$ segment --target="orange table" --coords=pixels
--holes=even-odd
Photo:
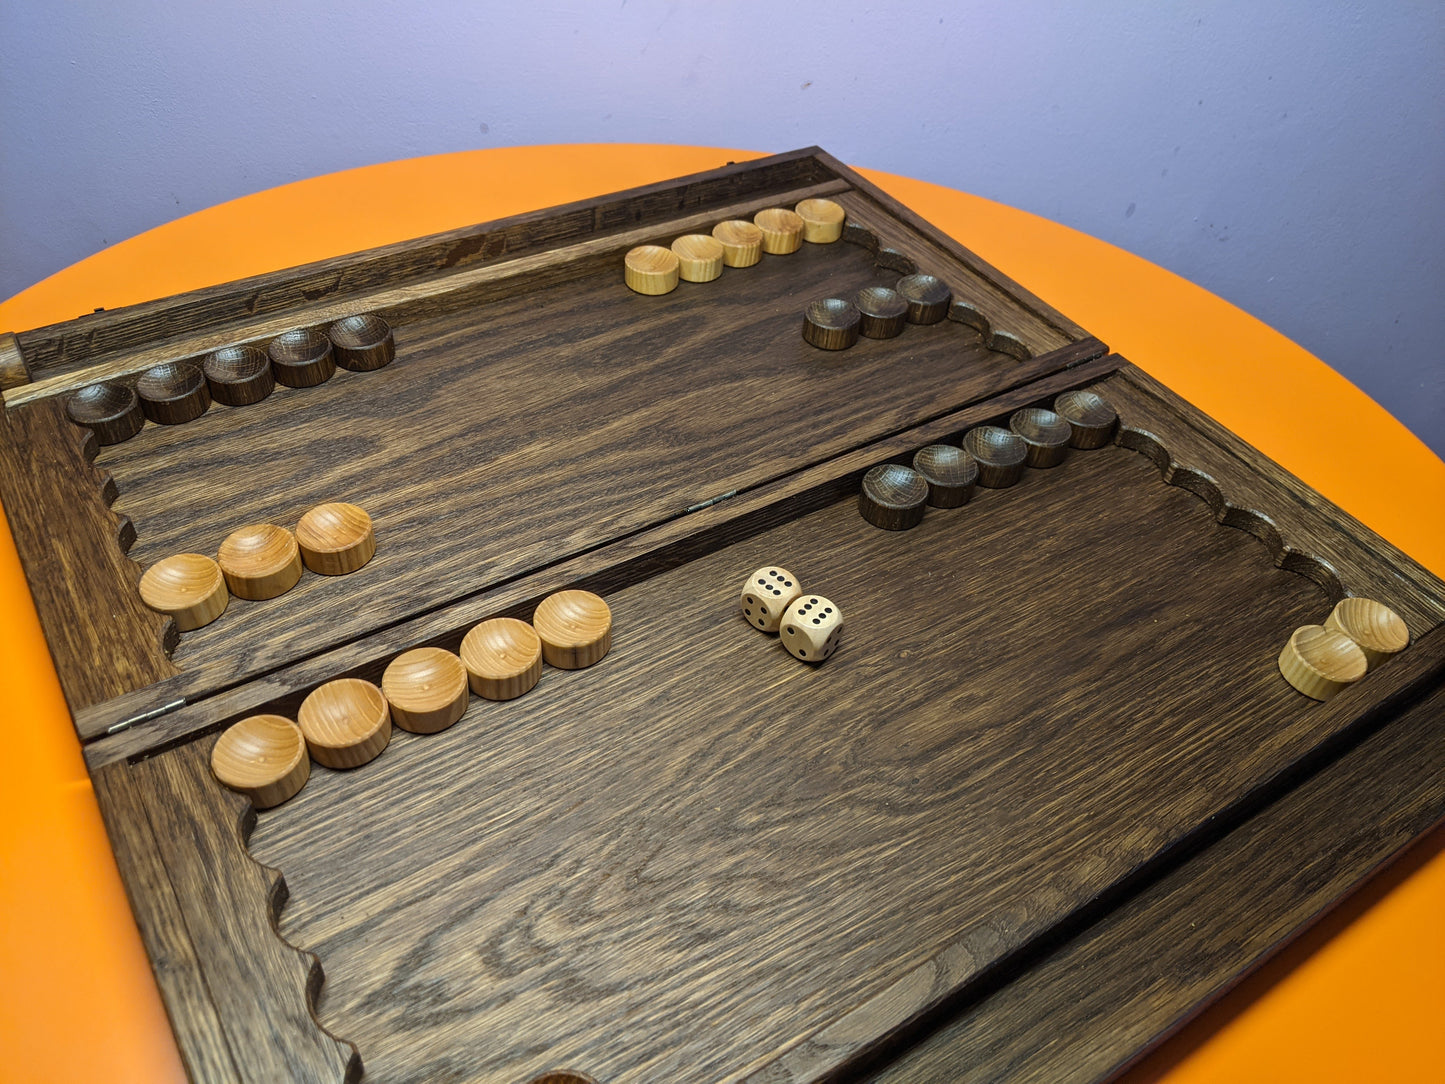
[[[1026,213],[927,183],[865,170],[870,178],[1238,433],[1445,578],[1445,464],[1364,394],[1300,347],[1210,293],[1121,250]],[[100,820],[99,813],[7,528],[0,532],[0,715],[7,744],[0,775],[0,1080],[163,1083],[185,1079]],[[497,149],[396,162],[299,182],[191,215],[100,252],[0,305],[0,329],[17,331],[318,259],[689,173],[756,156],[749,152],[670,146],[599,145]],[[1133,1081],[1445,1081],[1445,829],[1438,829],[1350,901],[1129,1074]]]

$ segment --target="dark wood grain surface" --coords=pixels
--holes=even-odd
[[[823,183],[839,177],[841,164],[820,158],[813,147],[756,161],[452,231],[138,305],[23,333],[18,340],[34,380],[97,364],[108,355],[134,349],[137,344],[194,335],[197,330],[259,315],[299,310],[323,300],[337,301],[405,281],[563,246],[582,239],[672,218],[712,203]]]
[[[63,402],[54,398],[20,410],[0,410],[0,497],[72,712],[177,674],[164,649],[176,639],[172,622],[144,606],[139,594],[140,566],[126,555],[136,535],[131,520],[110,510],[117,488],[108,471],[91,466],[97,445],[90,433],[67,420]]]
[[[516,1081],[562,1063],[603,1080],[749,1080],[796,1084],[889,1070],[887,1079],[956,1079],[960,1057],[986,1078],[1098,1079],[1166,1032],[1440,814],[1439,732],[1445,586],[1155,382],[1103,353],[1084,331],[822,153],[799,152],[26,333],[0,352],[10,388],[0,423],[0,494],[36,593],[138,919],[189,1071],[201,1080],[351,1080],[397,1080]],[[452,648],[476,619],[528,613],[546,593],[574,584],[606,595],[615,619],[613,652],[590,671],[552,671],[519,701],[483,702],[441,735],[399,734],[383,757],[352,773],[318,769],[299,797],[262,817],[247,853],[252,811],[208,774],[214,731],[247,711],[290,709],[322,680],[376,675],[399,652],[429,643]],[[84,384],[356,313],[373,310],[395,327],[395,362],[158,428],[104,450],[98,466],[56,394]],[[136,566],[184,549],[208,552],[245,521],[293,522],[312,503],[361,503],[377,521],[378,558],[349,578],[306,576],[289,596],[233,607],[166,657],[166,623],[139,605]],[[1081,385],[1099,388],[1121,413],[1117,443],[926,517],[912,532],[877,531],[856,513],[862,474]],[[653,299],[629,293],[619,274],[624,250],[816,195],[848,207],[850,242],[816,246]],[[1324,706],[1291,691],[1273,664],[1282,640],[1346,593],[1373,595],[1404,614],[1419,643]],[[819,296],[845,297],[916,271],[939,276],[956,298],[948,320],[829,355],[801,341],[798,313]],[[848,615],[840,651],[808,668],[735,613],[741,577],[766,563],[782,563]],[[1179,906],[1211,910],[1198,941],[1180,925]],[[1309,877],[1284,873],[1293,856],[1316,855]]]
[[[1063,366],[1061,356],[1024,362],[983,349],[975,330],[949,321],[830,355],[801,341],[797,314],[812,298],[892,279],[863,249],[840,243],[803,249],[655,299],[630,292],[610,262],[588,277],[395,329],[397,360],[378,372],[339,372],[318,388],[278,388],[263,402],[236,409],[219,404],[185,427],[149,427],[132,440],[104,449],[101,461],[120,483],[118,506],[137,523],[135,559],[146,565],[176,552],[212,552],[232,529],[256,521],[291,526],[313,504],[340,499],[367,508],[377,527],[378,555],[363,571],[341,578],[306,577],[287,595],[261,603],[236,603],[217,623],[183,636],[173,661],[188,677],[188,700],[676,515],[704,500],[761,484]]]
[[[851,191],[831,197],[846,208],[850,223],[866,229],[875,235],[882,246],[905,253],[919,272],[934,276],[943,282],[957,298],[971,305],[986,317],[995,330],[1011,332],[1035,352],[1046,352],[1075,339],[1072,327],[1051,310],[1026,310],[1028,315],[1015,315],[1021,303],[1003,288],[986,278],[958,273],[959,261],[939,239],[930,238],[926,244],[920,245],[912,228],[888,214],[880,204],[860,192]]]
[[[879,1051],[878,1061],[856,1077],[879,1084],[969,1084],[991,1081],[1085,1084],[1107,1078],[1170,1034],[1289,942],[1302,925],[1313,922],[1422,835],[1445,820],[1445,689],[1435,688],[1351,751],[1080,933],[1020,963],[1018,970],[979,985],[943,1022]]]
[[[1221,528],[1195,497],[1162,484],[1147,460],[1117,447],[1084,455],[898,534],[874,530],[844,501],[612,596],[616,646],[603,665],[577,674],[547,673],[536,690],[510,705],[482,705],[445,735],[396,742],[373,766],[351,774],[320,773],[293,803],[263,817],[251,845],[262,860],[286,871],[295,896],[281,919],[286,936],[327,961],[321,1019],[360,1046],[377,1079],[519,1079],[549,1064],[573,1064],[605,1079],[717,1080],[765,1064],[951,944],[967,944],[949,979],[959,984],[1116,882],[1329,735],[1342,716],[1301,699],[1273,671],[1278,641],[1329,607],[1311,582],[1275,568],[1267,550],[1247,534]],[[733,613],[738,580],[767,561],[786,561],[804,584],[844,605],[849,625],[839,652],[819,669],[803,667]],[[421,998],[412,1014],[395,1011],[406,997]]]
[[[1402,551],[1373,532],[1207,416],[1199,415],[1191,431],[1181,431],[1176,424],[1184,401],[1139,369],[1130,369],[1127,379],[1114,379],[1097,388],[1118,409],[1122,430],[1115,440],[1150,456],[1170,483],[1191,490],[1209,503],[1222,523],[1253,533],[1268,545],[1278,564],[1318,581],[1336,601],[1345,593],[1375,598],[1398,611],[1416,637],[1445,620],[1445,602],[1441,582]]]
[[[286,900],[285,880],[251,860],[242,847],[254,815],[248,800],[221,787],[210,774],[209,749],[197,743],[127,769],[119,766],[98,773],[97,793],[103,796],[107,827],[119,858],[136,865],[138,877],[127,886],[136,909],[146,916],[140,923],[175,1030],[187,1033],[179,1045],[191,1075],[198,1080],[233,1080],[263,1084],[278,1081],[353,1081],[361,1078],[361,1062],[353,1045],[336,1039],[316,1024],[310,1007],[323,978],[319,962],[282,942],[275,934],[274,917]]]
[[[113,720],[133,718],[158,701],[171,704],[184,696],[193,679],[182,672],[153,686],[76,713],[76,726],[83,738],[94,738],[85,748],[92,770],[113,760],[138,757],[258,711],[293,713],[304,696],[320,682],[344,675],[378,682],[385,667],[399,652],[427,644],[456,650],[468,628],[495,615],[527,618],[542,597],[575,583],[607,595],[669,568],[846,497],[854,500],[865,472],[881,461],[909,463],[918,448],[943,441],[956,441],[973,425],[1007,418],[1008,412],[1117,371],[1122,361],[1115,356],[1091,357],[1098,345],[1089,339],[1059,354],[1066,369],[804,469],[679,516],[466,597],[453,604],[418,615],[331,650],[298,661],[253,680],[108,733]]]

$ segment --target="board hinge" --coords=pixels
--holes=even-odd
[[[158,717],[186,704],[186,699],[182,697],[158,707],[137,714],[114,724],[106,729],[105,734],[110,735],[123,731],[138,723]]]
[[[690,506],[685,509],[685,513],[692,513],[715,505],[736,496],[738,491],[734,489]]]

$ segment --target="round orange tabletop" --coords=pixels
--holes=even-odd
[[[1228,303],[1161,268],[1088,236],[1020,211],[924,182],[864,169],[873,181],[1239,434],[1429,568],[1445,578],[1445,464],[1373,401],[1308,352]],[[169,1082],[185,1079],[7,527],[0,534],[0,712],[8,745],[0,772],[0,1081]],[[686,174],[758,156],[752,151],[649,145],[578,145],[495,149],[394,162],[311,179],[246,197],[169,223],[86,259],[0,304],[0,330],[18,331],[315,260]],[[1421,1081],[1445,1076],[1445,831],[1437,828],[1341,907],[1127,1074],[1130,1081]]]

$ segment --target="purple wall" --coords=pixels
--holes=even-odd
[[[651,2],[480,5],[459,0],[164,3],[159,0],[49,4],[21,0],[1,6],[0,296],[6,296],[98,249],[172,218],[251,191],[360,164],[475,147],[575,141],[656,141],[781,150],[817,142],[845,160],[948,184],[1043,214],[1130,249],[1219,293],[1317,352],[1445,454],[1445,8],[1437,3],[1240,2],[1182,5],[1003,3],[877,5],[855,2],[711,5]]]

